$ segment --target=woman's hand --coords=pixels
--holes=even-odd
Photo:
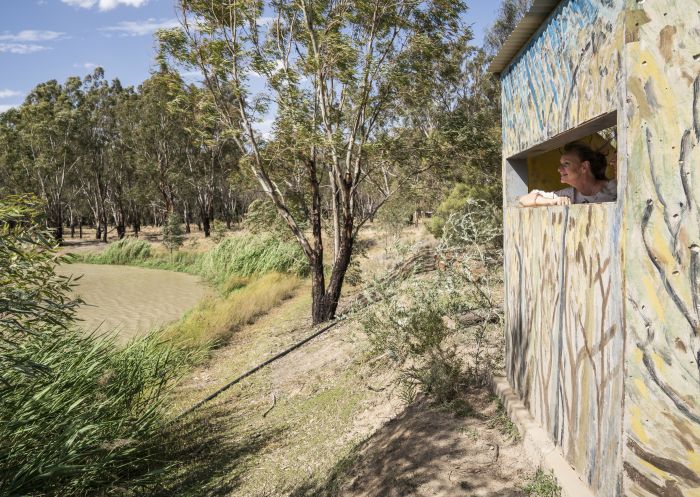
[[[554,198],[549,198],[544,196],[538,191],[534,190],[526,195],[520,197],[518,200],[521,206],[526,207],[544,206],[571,205],[571,198],[564,196],[558,196]]]

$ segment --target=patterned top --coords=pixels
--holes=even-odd
[[[617,183],[615,179],[608,181],[604,187],[598,192],[592,195],[587,196],[582,194],[573,187],[569,187],[553,192],[546,192],[539,190],[532,190],[535,192],[546,198],[551,198],[568,197],[571,201],[572,204],[582,204],[591,203],[612,202],[617,200]]]

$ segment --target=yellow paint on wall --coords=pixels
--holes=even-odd
[[[662,358],[657,353],[653,353],[652,355],[652,359],[655,365],[657,372],[663,374],[666,366],[666,364]]]
[[[637,348],[634,351],[634,362],[638,364],[641,364],[643,359],[643,353],[641,349]]]
[[[651,306],[657,318],[664,319],[665,315],[665,311],[663,306],[657,296],[658,292],[656,285],[656,280],[647,274],[642,279],[642,284],[645,290],[644,294],[646,298],[646,302]]]
[[[648,388],[644,382],[641,378],[635,378],[635,382],[637,389],[639,393],[643,399],[648,400],[649,398],[649,392]],[[640,352],[639,350],[640,354],[641,355],[641,350]]]
[[[631,413],[630,422],[632,431],[637,438],[644,444],[647,444],[649,441],[649,437],[644,428],[641,411],[638,406],[631,406]]]
[[[696,451],[688,451],[687,456],[689,464],[690,469],[694,470],[698,474],[700,474],[700,452]],[[700,497],[700,493],[696,494]],[[700,490],[698,488],[698,493]]]

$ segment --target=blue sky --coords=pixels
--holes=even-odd
[[[52,79],[63,82],[67,77],[74,75],[83,77],[97,66],[104,67],[106,79],[119,78],[124,85],[137,85],[147,78],[153,66],[154,49],[153,32],[159,28],[177,24],[174,0],[2,0],[3,11],[0,21],[0,112],[21,103],[28,92],[39,83]],[[475,41],[481,42],[484,30],[494,21],[500,1],[496,0],[472,0],[465,21],[473,25]]]

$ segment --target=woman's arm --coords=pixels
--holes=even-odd
[[[548,206],[559,205],[570,205],[571,202],[569,197],[563,196],[558,196],[553,198],[549,198],[543,195],[541,191],[537,190],[535,190],[525,195],[521,196],[518,200],[522,207]]]

